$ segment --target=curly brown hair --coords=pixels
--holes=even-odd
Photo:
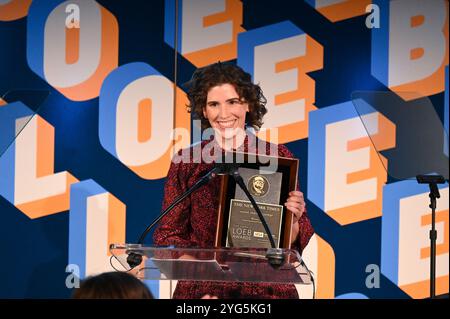
[[[224,84],[229,84],[233,85],[241,100],[249,105],[249,111],[246,115],[245,121],[247,126],[252,126],[255,130],[259,130],[263,123],[262,118],[267,112],[266,106],[267,101],[259,85],[253,83],[250,74],[246,72],[238,66],[231,64],[226,64],[218,62],[196,70],[193,75],[190,81],[185,84],[188,90],[187,94],[189,99],[188,112],[193,114],[194,118],[201,120],[202,130],[211,126],[208,120],[203,114],[203,109],[206,105],[208,91],[213,87]]]

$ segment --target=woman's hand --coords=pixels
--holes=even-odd
[[[207,294],[202,297],[200,298],[203,299],[218,299],[218,297],[216,296],[211,295]]]
[[[305,210],[305,203],[303,193],[299,191],[291,191],[288,198],[286,203],[284,204],[289,211],[293,213],[293,222],[296,224],[303,214]]]
[[[186,260],[197,260],[197,258],[195,258],[195,257],[188,254],[183,254],[183,255],[179,257],[179,259]]]
[[[289,211],[293,213],[293,220],[291,236],[291,244],[295,241],[298,235],[299,231],[299,226],[298,222],[301,217],[305,211],[305,203],[303,193],[299,191],[291,191],[286,203],[284,204]]]

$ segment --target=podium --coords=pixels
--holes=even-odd
[[[120,264],[124,271],[132,273],[141,280],[179,280],[202,281],[239,282],[290,284],[308,285],[313,283],[313,279],[306,265],[297,251],[290,249],[277,249],[277,259],[274,263],[269,249],[257,248],[213,248],[209,249],[197,248],[154,247],[137,244],[111,244],[110,249],[111,253]],[[138,255],[142,257],[141,264],[131,268],[127,260],[130,255]]]

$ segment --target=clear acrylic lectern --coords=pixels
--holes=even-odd
[[[278,249],[279,262],[275,266],[267,252],[267,249],[255,248],[215,248],[211,249],[193,248],[175,248],[142,246],[138,244],[111,244],[110,251],[119,262],[125,271],[132,271],[141,280],[178,280],[211,281],[252,282],[298,284],[312,284],[311,277],[309,270],[296,250],[288,249]],[[130,267],[129,260],[130,255],[139,256],[143,259],[140,264],[134,267]]]

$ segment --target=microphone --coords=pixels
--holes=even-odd
[[[188,196],[210,181],[211,179],[220,174],[225,174],[229,170],[228,166],[221,165],[217,165],[209,171],[200,179],[185,192],[175,199],[173,203],[162,212],[143,232],[138,240],[138,244],[142,245],[146,237],[152,228],[165,216],[177,205]],[[139,265],[142,261],[142,254],[137,252],[131,252],[127,257],[127,262],[132,269]]]

